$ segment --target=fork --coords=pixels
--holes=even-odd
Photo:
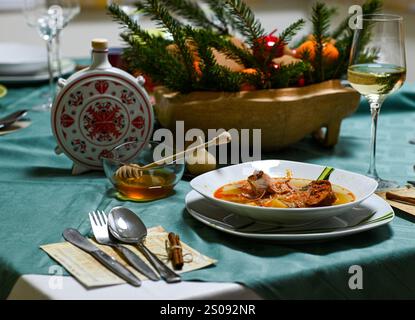
[[[132,251],[113,240],[110,236],[108,229],[108,225],[107,218],[106,214],[102,211],[97,210],[95,211],[89,212],[89,217],[94,236],[98,243],[112,247],[119,251],[131,265],[138,271],[144,275],[151,280],[156,281],[160,280],[160,277],[141,259]]]

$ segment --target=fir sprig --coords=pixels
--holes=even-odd
[[[213,91],[220,89],[222,91],[229,91],[231,92],[240,90],[242,75],[239,73],[232,72],[229,68],[218,65],[212,51],[210,43],[212,42],[212,33],[206,30],[201,29],[199,30],[187,30],[192,33],[192,37],[197,44],[197,50],[200,61],[201,78],[199,83],[200,87]]]
[[[298,20],[287,27],[284,31],[280,33],[279,37],[279,41],[282,42],[286,43],[288,44],[297,33],[303,28],[305,24],[305,20],[304,19],[300,19]]]
[[[220,33],[225,34],[229,34],[230,30],[230,26],[231,28],[234,24],[234,21],[233,16],[229,14],[229,13],[226,9],[224,0],[204,0],[204,1],[209,7],[213,14],[213,18],[217,20],[220,24],[223,32]]]
[[[133,34],[138,37],[144,42],[148,42],[152,40],[152,38],[150,34],[139,26],[136,21],[131,19],[119,6],[113,3],[107,7],[109,12],[112,16],[114,20],[121,24],[123,28],[128,30]],[[158,41],[163,41],[164,39],[163,37],[159,37]]]
[[[246,48],[242,46],[238,46],[232,42],[232,40],[228,37],[219,37],[214,34],[210,34],[209,39],[209,45],[214,48],[223,53],[230,59],[242,65],[247,68],[253,68],[258,66],[256,60],[250,51]]]
[[[314,66],[316,74],[316,81],[320,82],[325,80],[324,68],[323,53],[325,43],[328,36],[328,29],[329,31],[331,17],[333,13],[325,4],[321,2],[317,2],[313,7],[312,11],[313,11],[311,20],[313,25],[313,36],[315,43],[315,64]]]
[[[171,53],[166,50],[165,46],[159,46],[155,43],[151,43],[148,45],[143,44],[139,38],[126,33],[120,35],[124,41],[130,46],[125,49],[124,56],[129,67],[133,70],[139,70],[143,73],[151,76],[152,80],[157,83],[164,83],[172,90],[184,93],[188,92],[188,78],[187,71],[182,62]],[[157,59],[153,59],[154,55],[157,55]]]
[[[151,75],[154,81],[162,83],[164,82],[169,83],[169,87],[173,90],[177,90],[181,91],[185,88],[187,88],[188,80],[187,72],[181,60],[176,57],[165,48],[173,42],[159,35],[153,35],[143,29],[133,20],[117,5],[112,4],[107,8],[115,20],[123,26],[124,31],[120,36],[129,46],[125,49],[124,56],[129,67],[133,70],[140,70],[146,74]],[[153,56],[157,56],[157,60],[152,59]],[[161,63],[164,67],[160,68]]]
[[[272,84],[272,88],[283,88],[291,86],[296,85],[300,77],[301,77],[310,70],[311,65],[307,62],[302,61],[295,63],[289,65],[281,66],[277,71],[272,73],[270,77],[270,80]]]
[[[186,33],[184,29],[177,20],[172,17],[165,6],[158,0],[143,0],[140,7],[138,3],[138,5],[141,10],[159,25],[165,28],[170,32],[179,51],[182,57],[182,61],[185,66],[188,73],[188,90],[190,91],[193,89],[192,86],[195,81],[196,74],[194,68],[194,62],[192,53],[190,51],[186,42]]]
[[[230,12],[235,16],[235,23],[237,27],[239,32],[245,37],[248,43],[252,46],[258,43],[258,40],[265,35],[264,30],[260,22],[256,20],[255,16],[250,8],[241,0],[225,0]]]
[[[222,34],[227,34],[227,30],[226,26],[221,25],[214,22],[209,19],[202,8],[195,2],[190,0],[162,0],[163,5],[164,5],[174,13],[182,17],[191,22],[196,26],[207,29],[211,29],[219,31]]]

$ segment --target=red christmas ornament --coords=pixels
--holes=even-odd
[[[278,70],[280,68],[280,64],[276,63],[273,63],[272,65],[275,70]]]
[[[277,28],[268,35],[260,38],[259,38],[253,47],[253,52],[256,57],[262,60],[277,58],[283,56],[286,43],[282,41],[281,44],[279,38],[273,35],[277,30]],[[269,56],[272,55],[272,57]]]
[[[305,81],[304,77],[300,77],[297,82],[297,84],[300,88],[301,87],[305,86]]]

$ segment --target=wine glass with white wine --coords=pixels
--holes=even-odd
[[[370,163],[367,175],[377,180],[379,184],[378,190],[392,188],[399,186],[396,182],[380,179],[376,169],[376,141],[379,112],[384,101],[388,95],[398,90],[404,83],[406,76],[406,65],[405,48],[403,24],[403,17],[389,14],[371,14],[360,16],[362,23],[362,27],[355,30],[351,51],[350,62],[348,69],[348,80],[353,88],[355,89],[369,101],[372,119],[370,155]]]

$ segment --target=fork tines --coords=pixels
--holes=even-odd
[[[89,212],[89,216],[91,223],[91,224],[95,224],[101,226],[106,226],[107,224],[107,217],[104,211],[95,210],[97,211],[93,211]]]

